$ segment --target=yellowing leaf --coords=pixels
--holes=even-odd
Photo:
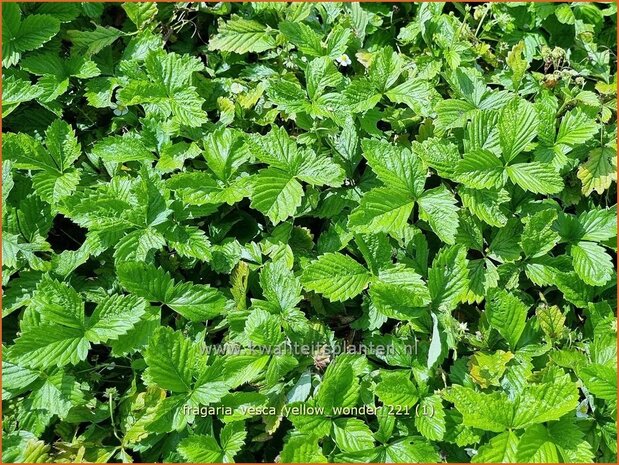
[[[582,181],[582,191],[584,195],[589,196],[594,190],[599,194],[601,194],[610,187],[613,181],[616,181],[617,170],[616,159],[616,151],[607,147],[594,149],[590,152],[589,157],[578,169],[577,176]]]

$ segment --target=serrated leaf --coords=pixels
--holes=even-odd
[[[268,27],[256,21],[238,18],[235,18],[221,24],[216,35],[209,41],[209,50],[219,50],[238,53],[241,54],[249,52],[259,53],[274,48],[276,44],[274,39]]]
[[[418,431],[427,439],[433,441],[441,441],[446,431],[445,414],[441,399],[438,395],[434,395],[421,399],[415,418],[415,425]]]
[[[512,181],[523,189],[534,193],[551,194],[556,194],[562,191],[564,186],[563,180],[557,171],[551,165],[538,162],[533,162],[529,163],[518,163],[508,166],[506,169],[507,174]]]
[[[116,295],[108,298],[97,306],[89,320],[85,335],[88,340],[94,343],[100,343],[112,339],[116,339],[120,336],[129,332],[146,312],[147,305],[145,301],[134,296],[126,296]]]
[[[297,209],[301,204],[303,194],[303,190],[300,183],[293,177],[287,173],[275,168],[269,168],[260,171],[254,179],[254,183],[251,206],[264,214],[275,224],[295,215]]]
[[[379,312],[395,318],[407,316],[413,318],[417,316],[415,311],[420,307],[426,306],[430,301],[430,295],[427,287],[421,277],[413,270],[400,265],[395,267],[380,270],[377,280],[371,284],[369,293],[374,304]]]
[[[439,310],[450,310],[454,308],[467,291],[468,285],[468,272],[466,254],[466,248],[456,245],[441,249],[435,258],[428,273],[428,286],[432,302],[432,307]]]
[[[516,457],[519,440],[518,436],[512,431],[506,431],[495,436],[479,448],[477,453],[471,460],[472,463],[509,463],[516,462]]]
[[[582,241],[571,246],[570,254],[572,255],[574,269],[581,279],[587,284],[594,286],[600,286],[611,280],[614,268],[611,257],[605,252],[604,248],[599,245],[592,242]]]
[[[489,225],[497,227],[503,227],[507,223],[508,219],[501,205],[509,201],[510,197],[506,190],[483,190],[461,187],[459,190],[461,200],[464,206],[477,217]]]
[[[463,159],[459,161],[455,171],[456,175],[462,180],[463,184],[476,189],[482,189],[501,188],[505,183],[505,169],[500,159],[493,153],[487,150],[477,149],[477,150],[465,153]]]
[[[584,195],[589,196],[594,190],[599,194],[601,194],[610,187],[613,181],[616,180],[616,151],[607,147],[593,149],[590,153],[589,158],[578,168],[577,177],[582,181],[582,191]]]
[[[366,288],[370,280],[370,273],[360,264],[351,257],[338,253],[328,253],[323,255],[308,265],[305,269],[301,277],[301,282],[305,289],[321,293],[331,301],[344,301],[356,296]]]
[[[356,405],[359,395],[360,385],[354,373],[351,365],[346,363],[342,363],[343,359],[340,359],[329,365],[324,375],[317,394],[316,395],[316,401],[317,405],[323,408],[327,414],[333,414],[333,409],[349,407]]]
[[[374,439],[368,426],[360,420],[355,418],[338,418],[333,423],[333,431],[334,439],[339,449],[345,452],[354,452],[369,449],[374,446]]]
[[[524,330],[528,307],[515,296],[501,289],[491,289],[487,299],[486,309],[488,321],[492,327],[496,329],[508,342],[513,349],[516,346]]]
[[[414,201],[407,193],[386,187],[387,188],[376,188],[368,192],[362,197],[359,206],[350,214],[348,226],[359,232],[384,232],[399,235],[400,233],[407,224],[413,209]]]
[[[514,98],[500,111],[498,122],[498,135],[503,159],[508,162],[514,159],[519,153],[523,151],[536,135],[537,123],[537,117],[532,105],[524,100],[516,98]]]
[[[67,37],[72,42],[75,47],[88,56],[96,54],[114,42],[125,34],[121,31],[111,26],[105,27],[97,25],[93,31],[83,31],[73,30],[67,31]]]
[[[439,187],[425,191],[418,199],[420,219],[427,221],[434,232],[442,241],[448,244],[454,244],[459,222],[458,209],[454,195],[444,186]]]
[[[221,463],[225,454],[213,436],[203,435],[194,435],[186,438],[179,444],[179,451],[185,460],[192,463]]]
[[[131,161],[153,160],[155,158],[153,152],[152,154],[138,138],[115,136],[104,139],[93,146],[92,153],[106,162],[114,162],[123,163]]]
[[[413,407],[419,401],[419,395],[417,389],[406,374],[401,372],[394,372],[392,373],[386,372],[381,375],[381,380],[376,387],[376,394],[383,404],[387,406]]]
[[[421,194],[425,181],[425,171],[422,166],[421,161],[407,149],[403,147],[398,147],[384,141],[372,140],[362,140],[363,154],[379,179],[387,186],[404,191],[413,196],[417,196]]]
[[[74,365],[85,359],[88,353],[89,343],[84,337],[82,329],[53,325],[42,325],[30,329],[15,340],[10,352],[13,359],[17,362],[27,367],[44,369],[54,366]]]
[[[164,389],[176,392],[189,392],[192,385],[192,373],[195,361],[196,349],[190,340],[183,336],[182,333],[173,331],[169,328],[160,327],[154,333],[143,356],[147,366],[143,376],[148,384],[155,384]]]
[[[413,110],[416,114],[427,117],[431,116],[434,113],[433,104],[436,100],[437,94],[429,82],[419,79],[412,78],[405,81],[401,84],[388,90],[385,94],[389,100],[395,103],[403,103]]]

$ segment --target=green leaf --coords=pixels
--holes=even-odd
[[[92,149],[93,154],[105,162],[112,162],[123,163],[131,161],[141,161],[154,160],[154,156],[139,139],[132,137],[113,136],[104,139],[94,145]]]
[[[286,172],[292,176],[297,174],[302,162],[302,158],[299,152],[296,141],[282,128],[273,128],[267,135],[249,140],[248,144],[252,152],[258,160]]]
[[[299,167],[296,176],[298,179],[309,184],[319,186],[326,185],[336,187],[341,185],[345,177],[345,173],[341,166],[333,162],[330,158],[322,156],[317,156],[312,150],[303,152],[301,165]]]
[[[501,289],[491,289],[488,294],[486,308],[488,323],[504,337],[513,349],[516,346],[524,330],[528,308],[522,301],[515,296]]]
[[[256,309],[250,313],[246,320],[245,327],[245,331],[252,342],[258,345],[274,347],[281,343],[284,337],[281,328],[279,318],[264,310]]]
[[[317,405],[323,408],[327,414],[333,414],[333,408],[341,408],[352,407],[356,405],[359,395],[360,385],[353,371],[352,366],[344,361],[344,358],[340,358],[329,365],[323,377],[315,398]]]
[[[418,408],[415,418],[415,425],[418,431],[427,439],[433,441],[442,441],[446,430],[445,414],[440,395],[433,395],[421,399]]]
[[[54,325],[42,325],[30,329],[15,340],[15,344],[11,347],[10,354],[13,360],[26,367],[43,369],[55,366],[74,365],[85,359],[88,353],[89,343],[83,336],[83,330],[76,328]]]
[[[269,27],[262,24],[256,21],[238,18],[234,18],[226,22],[222,22],[219,27],[217,35],[211,38],[209,45],[209,50],[219,50],[241,54],[249,52],[259,53],[274,48],[276,43]]]
[[[159,327],[154,333],[143,356],[147,366],[144,374],[144,378],[148,385],[155,384],[164,389],[176,392],[190,392],[193,381],[192,375],[196,358],[196,349],[192,342],[180,332],[164,327]]]
[[[543,256],[553,248],[559,240],[559,236],[552,228],[554,222],[557,217],[556,211],[548,209],[538,212],[525,219],[525,224],[520,241],[523,250],[526,256],[533,258]]]
[[[320,96],[324,94],[326,89],[331,88],[338,87],[343,78],[336,68],[332,61],[327,57],[320,57],[322,58],[317,58],[308,63],[305,71],[307,91],[310,100],[317,100]]]
[[[222,463],[224,456],[224,452],[216,441],[216,439],[211,436],[205,435],[192,435],[182,440],[178,446],[178,450],[184,459],[191,463]]]
[[[518,436],[512,431],[505,431],[491,438],[488,442],[479,447],[478,452],[470,461],[474,463],[508,463],[517,462],[516,457],[519,441]]]
[[[10,66],[15,65],[18,61],[21,53],[37,49],[47,42],[60,31],[60,21],[52,16],[43,14],[28,15],[22,19],[18,4],[14,6],[9,6],[3,13],[3,23],[2,42],[3,66]]]
[[[555,144],[564,144],[570,146],[577,146],[585,143],[598,133],[599,128],[594,119],[589,118],[586,114],[579,109],[576,109],[569,112],[562,118],[556,138]]]
[[[432,168],[442,177],[454,179],[457,165],[461,159],[458,149],[454,144],[437,137],[424,140],[422,143],[416,141],[412,143],[411,151],[421,158],[425,164]]]
[[[528,62],[523,58],[523,54],[525,45],[525,41],[521,41],[512,47],[512,48],[507,57],[506,62],[512,71],[512,82],[514,90],[518,90],[522,80],[528,67]]]
[[[406,148],[395,146],[383,140],[362,140],[363,155],[367,160],[372,169],[380,180],[387,186],[407,192],[414,197],[418,196],[422,193],[425,182],[426,173],[419,159]]]
[[[468,289],[468,271],[466,255],[466,249],[458,245],[442,248],[436,256],[428,273],[428,285],[432,302],[432,308],[440,310],[452,310],[464,296]]]
[[[376,386],[375,393],[382,403],[386,406],[391,406],[412,407],[418,402],[419,398],[418,391],[414,384],[410,381],[409,376],[403,372],[384,372],[381,373],[381,380]]]
[[[532,105],[528,102],[518,98],[514,98],[501,110],[498,121],[498,133],[502,158],[507,162],[509,162],[525,149],[530,142],[535,138],[537,130],[537,120],[535,111]]]
[[[160,302],[165,302],[174,291],[174,283],[169,274],[160,268],[143,263],[133,262],[122,263],[118,268],[118,278],[122,286],[130,292],[149,301]]]
[[[299,279],[294,276],[293,272],[284,265],[283,261],[268,262],[262,269],[260,276],[260,283],[265,297],[271,302],[276,303],[281,310],[284,311],[294,307],[302,300],[301,293],[301,285]]]
[[[154,20],[158,12],[157,3],[130,3],[123,3],[122,7],[125,11],[129,19],[133,22],[137,29],[144,29],[144,27]]]
[[[168,273],[163,270],[152,265],[136,262],[127,262],[119,265],[118,272],[119,281],[124,288],[140,297],[152,302],[162,302],[189,320],[196,321],[206,320],[218,315],[222,312],[225,305],[225,297],[215,289],[207,285],[194,284],[187,282],[175,283]]]
[[[488,394],[483,394],[470,388],[459,385],[453,385],[446,395],[446,399],[454,404],[456,408],[462,415],[464,425],[481,429],[487,431],[491,431],[501,433],[507,429],[510,425],[513,412],[508,399],[503,393],[495,392]],[[482,404],[485,408],[479,408]]]
[[[85,335],[88,340],[94,343],[99,343],[114,339],[129,332],[136,324],[146,312],[147,305],[145,301],[135,296],[127,296],[115,295],[107,298],[97,306],[89,320]]]
[[[393,86],[402,72],[402,60],[399,54],[389,47],[383,47],[372,55],[372,60],[368,69],[369,78],[372,84],[379,92],[383,93]]]
[[[477,189],[501,188],[506,182],[505,169],[500,159],[493,153],[487,150],[478,149],[471,152],[465,153],[464,158],[458,163],[455,171],[457,175],[465,185]]]
[[[523,189],[534,193],[549,194],[557,194],[563,190],[564,184],[560,175],[552,165],[538,162],[532,162],[530,163],[519,163],[508,166],[506,169],[507,174],[512,181]]]
[[[303,193],[302,185],[293,177],[285,172],[275,168],[268,168],[260,171],[254,180],[251,207],[256,209],[265,215],[275,224],[285,220],[290,217],[295,215],[297,209],[301,204]]]
[[[408,79],[401,84],[391,89],[385,93],[388,99],[394,103],[403,103],[413,110],[416,114],[427,117],[431,116],[434,112],[433,105],[436,101],[438,95],[430,83],[420,79]]]
[[[600,245],[585,240],[571,246],[570,254],[572,255],[574,269],[580,278],[587,284],[594,286],[601,286],[608,282],[613,276],[614,266],[611,258]]]
[[[301,53],[310,56],[318,57],[324,55],[324,50],[322,44],[321,36],[309,26],[301,22],[283,21],[279,24],[279,32],[283,33],[287,40],[294,44]]]
[[[500,379],[504,374],[508,364],[514,357],[512,353],[499,350],[491,354],[487,354],[478,352],[471,356],[468,364],[471,377],[478,384],[483,388],[487,388],[493,385],[500,386]]]
[[[75,329],[83,329],[85,323],[84,308],[84,304],[78,293],[71,286],[48,277],[43,277],[38,286],[32,298],[30,307],[39,313],[45,321]]]
[[[396,463],[435,463],[440,461],[440,456],[434,447],[419,437],[409,437],[390,443],[385,449],[385,462]]]
[[[405,192],[386,187],[384,188],[376,188],[370,191],[363,196],[358,207],[350,214],[348,225],[353,229],[361,233],[380,232],[392,233],[398,236],[408,223],[410,217],[413,209],[414,203],[413,199]]]
[[[268,97],[279,107],[279,109],[293,114],[303,112],[308,112],[310,108],[306,93],[299,84],[285,80],[272,80],[267,90]]]
[[[419,215],[420,219],[427,221],[434,233],[444,242],[448,244],[454,244],[459,222],[458,211],[455,197],[444,185],[438,187],[424,192],[418,200],[419,208]]]
[[[10,76],[3,77],[2,101],[2,116],[6,117],[22,103],[30,101],[42,96],[45,92],[43,88],[36,85],[33,85],[28,81],[24,79],[20,79],[9,75]]]
[[[85,31],[71,30],[67,31],[67,37],[78,51],[88,56],[94,55],[98,53],[115,42],[119,38],[125,35],[123,32],[111,26],[105,27],[97,25],[93,31]]]
[[[243,422],[233,422],[228,424],[221,430],[220,438],[221,446],[224,452],[224,462],[233,462],[234,456],[243,448],[247,434]]]
[[[578,224],[583,228],[583,233],[580,239],[588,241],[605,241],[617,236],[617,230],[616,226],[617,220],[616,207],[610,208],[594,209],[584,212],[578,217]]]
[[[223,181],[227,181],[238,169],[248,159],[248,155],[243,149],[243,141],[242,134],[234,130],[226,128],[219,128],[205,138],[205,143],[204,158],[206,159],[208,166],[218,178]]]
[[[427,287],[421,277],[413,269],[400,265],[393,267],[380,270],[377,281],[372,282],[369,293],[373,302],[376,306],[378,311],[388,316],[395,318],[406,315],[412,317],[417,314],[408,312],[415,312],[419,307],[423,307],[430,303],[430,295]]]
[[[588,390],[595,396],[610,402],[616,401],[617,395],[617,371],[614,367],[598,364],[592,364],[587,366],[586,366],[578,371],[579,375],[583,380]]]
[[[506,225],[508,220],[504,210],[500,205],[509,201],[510,197],[506,190],[502,189],[498,190],[481,190],[464,187],[460,187],[459,191],[460,197],[464,206],[477,217],[489,225],[497,227],[502,227]]]
[[[305,289],[323,294],[327,298],[332,301],[344,301],[356,296],[366,288],[370,280],[370,273],[360,264],[351,257],[337,253],[327,253],[310,263],[305,269],[301,277],[301,282]]]
[[[226,302],[225,297],[216,289],[208,285],[194,284],[185,282],[176,284],[171,294],[165,302],[171,308],[186,318],[192,321],[202,321],[214,318],[223,312]]]
[[[548,372],[546,378],[539,383],[528,386],[521,395],[514,413],[511,425],[515,428],[525,428],[530,425],[556,420],[577,408],[579,398],[578,389],[575,383],[571,381],[569,374],[559,375],[560,370],[553,370]]]
[[[556,447],[544,426],[540,425],[534,425],[527,429],[520,439],[516,459],[518,462],[537,463],[547,463],[558,462],[559,458]]]
[[[536,310],[536,314],[540,327],[547,337],[553,339],[557,339],[561,337],[564,331],[565,317],[557,305],[549,306],[545,305],[537,308]]]
[[[32,392],[31,402],[31,408],[45,410],[63,419],[66,418],[73,406],[79,406],[84,403],[84,398],[83,393],[80,389],[80,384],[76,382],[75,377],[66,374],[62,372],[58,372],[45,378],[42,385]]]
[[[354,418],[339,418],[334,420],[333,425],[333,434],[335,442],[340,450],[346,452],[355,452],[365,450],[374,447],[374,439],[372,433],[367,425],[361,420]]]
[[[558,6],[555,10],[555,14],[559,22],[563,24],[575,24],[575,17],[573,12],[569,4],[563,4]]]
[[[323,455],[322,450],[318,443],[318,439],[301,434],[297,434],[289,437],[283,447],[280,458],[285,463],[328,463],[327,458]]]

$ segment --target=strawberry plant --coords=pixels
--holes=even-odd
[[[2,428],[3,462],[615,462],[617,450],[616,191],[616,5],[612,3],[260,3],[4,3],[2,7],[2,263],[3,267]]]

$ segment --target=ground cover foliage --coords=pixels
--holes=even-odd
[[[153,462],[616,462],[616,6],[612,4],[426,4],[4,3],[3,9],[3,354],[3,462]],[[365,353],[334,354],[345,343]]]

